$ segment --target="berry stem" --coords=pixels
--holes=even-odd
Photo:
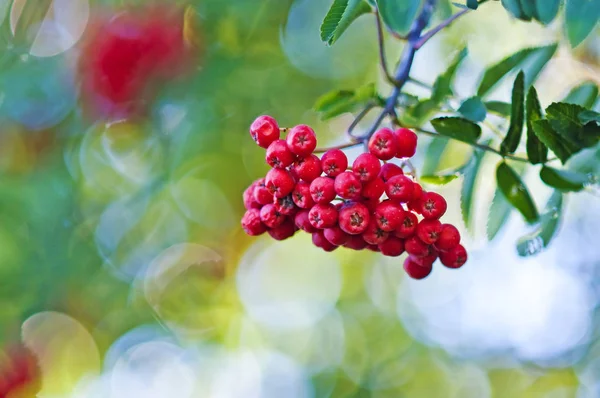
[[[395,82],[389,71],[387,64],[387,61],[385,53],[385,46],[383,30],[382,25],[380,18],[379,11],[376,9],[374,13],[376,21],[379,54],[381,67],[385,76],[387,80],[390,84],[395,85]]]

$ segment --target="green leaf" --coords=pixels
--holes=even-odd
[[[512,108],[509,131],[501,144],[501,151],[503,154],[514,153],[518,146],[521,140],[525,115],[524,102],[525,91],[524,84],[524,74],[521,70],[515,80],[512,93]]]
[[[479,4],[478,5],[478,0],[467,0],[466,3],[467,7],[471,9],[475,10],[477,9]]]
[[[592,182],[587,174],[580,173],[564,170],[560,170],[545,166],[540,171],[540,178],[545,184],[564,192],[577,192],[583,190],[587,184],[593,183]]]
[[[457,117],[443,117],[432,120],[431,123],[435,130],[441,135],[465,142],[470,143],[476,142],[481,134],[481,127],[478,125],[466,119]]]
[[[347,112],[352,112],[363,106],[368,102],[376,99],[376,94],[374,84],[368,84],[356,90],[334,90],[327,93],[318,98],[313,108],[317,112],[321,113],[321,120],[327,120]]]
[[[427,151],[421,171],[422,175],[427,175],[435,173],[438,169],[439,164],[443,154],[449,142],[449,140],[442,138],[434,137],[428,146]]]
[[[520,1],[518,0],[501,0],[501,2],[505,9],[510,12],[513,16],[519,19],[524,19],[525,15],[521,7]]]
[[[480,83],[477,94],[482,97],[488,93],[493,88],[511,71],[519,66],[525,72],[525,86],[529,87],[535,80],[545,65],[552,57],[557,49],[557,44],[548,46],[524,49],[515,53],[487,69]]]
[[[401,34],[407,33],[420,8],[421,2],[420,0],[377,0],[378,8],[384,22],[392,31]]]
[[[596,0],[568,0],[566,3],[566,24],[567,36],[572,47],[575,47],[581,43],[592,31],[600,18],[600,3]]]
[[[546,25],[552,22],[558,13],[562,0],[535,0],[535,15],[537,20]]]
[[[498,101],[489,101],[484,103],[485,106],[489,112],[493,112],[502,115],[506,116],[510,116],[510,115],[512,111],[512,105],[509,103]]]
[[[453,94],[452,88],[451,86],[459,66],[468,54],[467,48],[463,48],[456,56],[452,62],[451,62],[446,71],[437,78],[433,86],[432,94],[432,98],[436,101],[441,102],[446,97]]]
[[[598,86],[593,82],[589,81],[582,84],[572,89],[566,97],[561,102],[567,103],[574,104],[582,106],[586,108],[591,108],[594,104],[598,96]]]
[[[400,119],[403,125],[412,126],[420,126],[426,122],[438,112],[439,108],[439,103],[431,99],[427,99],[425,100],[420,100],[417,104],[406,109],[407,110],[401,114]]]
[[[371,11],[371,7],[363,0],[334,0],[334,1],[323,21],[320,30],[321,40],[329,45],[332,45],[356,19],[362,15]]]
[[[542,119],[542,110],[535,87],[531,86],[527,96],[526,103],[527,138],[526,148],[529,161],[533,164],[545,163],[547,159],[548,148],[544,144],[538,137],[534,131],[533,122]]]
[[[473,198],[475,191],[475,185],[476,181],[484,155],[484,152],[479,150],[475,150],[470,160],[463,170],[464,174],[463,183],[461,187],[460,205],[461,209],[462,217],[466,227],[472,232],[473,230],[473,225],[471,218],[473,207]]]
[[[533,18],[535,11],[535,0],[520,0],[521,9],[524,15],[524,20],[529,21]]]
[[[543,119],[532,122],[532,127],[535,134],[543,144],[556,154],[563,164],[574,154],[579,150],[577,147],[566,141],[555,131],[548,120]]]
[[[579,115],[587,110],[579,105],[562,103],[552,103],[546,110],[546,116],[555,131],[557,131],[562,137],[566,141],[574,148],[577,148],[576,151],[595,145],[600,137],[600,129],[597,125],[588,123],[584,126],[580,120]]]
[[[466,118],[474,122],[480,122],[485,120],[487,112],[486,108],[484,104],[479,97],[471,97],[463,102],[457,111],[461,114]]]
[[[559,226],[562,213],[563,198],[561,192],[555,191],[551,196],[546,205],[544,212],[540,218],[540,222],[533,232],[522,237],[517,242],[517,251],[520,256],[524,257],[534,255],[538,253],[543,249],[547,247],[551,240],[555,236]]]
[[[538,220],[539,215],[535,205],[526,187],[517,173],[509,166],[504,162],[500,162],[496,170],[496,179],[500,190],[509,203],[521,213],[527,222],[532,223]]]
[[[448,174],[432,175],[424,175],[419,178],[420,182],[431,185],[444,185],[458,178],[461,173],[454,171],[456,172]]]
[[[497,188],[494,195],[488,214],[486,229],[487,236],[490,241],[494,239],[505,223],[510,219],[510,215],[512,208],[511,204],[507,201],[502,193],[501,193],[499,188]],[[520,175],[525,169],[525,163],[519,163],[514,166],[514,170]]]
[[[591,122],[600,123],[600,113],[594,111],[588,110],[586,110],[579,113],[578,118],[581,123],[586,124]]]

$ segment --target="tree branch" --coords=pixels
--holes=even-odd
[[[383,30],[378,10],[376,10],[374,14],[375,15],[377,31],[378,39],[378,43],[380,62],[383,71],[385,76],[389,83],[395,85],[394,80],[389,72],[385,53],[384,36]]]

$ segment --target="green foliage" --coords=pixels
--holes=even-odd
[[[572,89],[566,97],[561,101],[565,103],[580,105],[586,108],[591,108],[595,103],[598,96],[598,87],[594,82],[588,81]]]
[[[485,104],[482,101],[480,97],[471,97],[463,102],[457,111],[461,114],[466,118],[474,122],[481,122],[486,119],[487,111]]]
[[[562,0],[535,0],[535,18],[543,24],[547,25],[552,22],[558,13]]]
[[[440,117],[442,118],[437,118],[431,121],[431,123],[434,128],[439,134],[450,138],[469,143],[474,143],[481,135],[481,127],[478,125],[466,119],[457,117]]]
[[[420,182],[431,185],[443,185],[447,184],[452,181],[453,181],[459,177],[459,172],[453,170],[447,173],[443,173],[432,175],[424,175],[419,178]]]
[[[509,103],[504,102],[500,101],[488,101],[484,103],[484,105],[489,112],[492,112],[498,114],[502,116],[510,116],[510,115],[512,111],[512,105]]]
[[[320,32],[321,36],[321,40],[329,45],[332,45],[358,17],[371,11],[371,7],[363,0],[334,0],[334,1],[323,21]]]
[[[501,144],[501,151],[503,154],[514,153],[520,143],[522,134],[525,115],[524,96],[525,96],[524,81],[524,75],[522,70],[518,75],[514,83],[512,94],[512,107],[509,131]]]
[[[555,191],[551,196],[546,205],[544,212],[541,216],[538,224],[533,232],[518,239],[517,244],[517,251],[519,255],[524,257],[533,255],[539,253],[542,249],[547,247],[553,237],[556,235],[562,214],[563,196],[559,191]]]
[[[526,146],[528,159],[533,164],[545,163],[547,160],[548,149],[535,133],[533,126],[534,122],[542,118],[542,109],[538,97],[537,92],[532,85],[528,93],[526,101],[526,112],[527,134],[527,141]]]
[[[381,16],[385,24],[393,31],[400,34],[406,34],[408,31],[420,8],[421,4],[421,0],[376,0],[377,5]]]
[[[472,230],[473,226],[472,214],[473,206],[473,200],[475,192],[476,182],[485,152],[476,149],[469,162],[465,167],[463,171],[464,175],[463,183],[461,188],[460,203],[461,211],[463,220],[468,229]]]
[[[467,7],[471,9],[475,10],[477,9],[479,5],[478,0],[467,0],[466,3]]]
[[[600,2],[592,0],[566,0],[566,28],[567,36],[571,45],[574,47],[578,46],[592,31],[595,27],[600,19]]]
[[[538,212],[529,192],[519,176],[509,165],[504,162],[500,162],[497,167],[496,172],[496,179],[500,190],[509,203],[522,214],[526,221],[530,223],[536,222],[539,217]]]
[[[574,154],[577,152],[577,148],[572,146],[569,142],[564,140],[553,128],[548,120],[543,119],[532,122],[532,124],[534,133],[543,144],[553,152],[560,159],[563,164]]]
[[[364,106],[368,103],[375,102],[378,98],[376,93],[374,84],[368,84],[355,90],[334,90],[327,93],[318,98],[313,107],[315,111],[321,114],[321,120],[327,120],[347,112],[352,112],[359,108]]]
[[[558,190],[565,192],[577,192],[583,190],[587,184],[591,182],[590,177],[586,174],[564,170],[560,170],[545,166],[540,171],[540,178],[545,184]]]

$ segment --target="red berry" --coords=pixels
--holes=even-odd
[[[399,205],[389,200],[385,200],[376,207],[373,215],[376,222],[379,227],[383,230],[389,232],[394,231],[400,224],[403,219],[404,213],[403,208]]]
[[[414,182],[413,189],[413,198],[407,203],[407,207],[411,210],[416,212],[420,214],[421,212],[421,200],[424,192],[420,184]]]
[[[412,199],[414,191],[413,185],[414,185],[413,181],[409,178],[403,175],[397,175],[387,180],[385,191],[388,197],[393,200],[404,203],[409,201]]]
[[[348,167],[348,160],[345,154],[342,150],[338,149],[333,149],[324,153],[321,158],[321,163],[323,172],[328,176],[335,177],[340,174],[344,172]]]
[[[447,252],[442,252],[439,254],[441,263],[449,268],[459,268],[464,265],[467,260],[467,254],[466,250],[463,246],[459,244],[449,251]]]
[[[267,149],[266,154],[266,161],[271,167],[278,168],[286,168],[294,162],[295,156],[288,148],[286,141],[280,139],[271,143]]]
[[[442,224],[441,232],[438,239],[435,244],[435,247],[439,250],[444,252],[449,251],[455,248],[460,242],[461,237],[459,232],[457,228],[450,224]]]
[[[447,204],[444,198],[440,195],[434,192],[427,192],[422,195],[420,202],[421,209],[421,213],[425,219],[438,219],[446,212],[447,208]]]
[[[367,242],[365,242],[361,235],[351,235],[349,239],[343,246],[349,249],[356,250],[361,250],[367,247],[368,246]]]
[[[282,224],[286,217],[277,211],[274,204],[267,204],[260,209],[260,219],[267,227],[271,228],[275,228]]]
[[[362,190],[362,197],[369,199],[379,199],[385,191],[385,184],[383,180],[379,177],[378,177],[373,180],[364,184]]]
[[[297,230],[295,225],[293,221],[288,218],[282,224],[275,228],[271,229],[267,231],[272,238],[279,241],[287,239],[293,236]]]
[[[260,211],[257,209],[248,209],[242,218],[241,223],[242,227],[247,234],[251,236],[257,236],[263,234],[268,228],[262,223],[260,215]]]
[[[335,225],[338,219],[338,212],[334,205],[330,203],[319,203],[312,207],[309,213],[309,221],[315,228],[322,229],[331,227]]]
[[[315,246],[320,248],[327,252],[331,252],[338,248],[337,247],[337,246],[331,243],[325,238],[324,233],[323,231],[317,231],[312,234],[312,241]]]
[[[373,198],[369,199],[364,199],[359,202],[362,203],[368,208],[368,209],[371,213],[374,212],[377,207],[380,203],[380,199],[378,198]]]
[[[294,202],[299,208],[306,209],[310,209],[314,204],[310,191],[310,184],[303,181],[299,181],[296,185],[292,193],[292,197]]]
[[[380,252],[379,246],[377,245],[369,244],[366,246],[366,250],[367,249],[374,252]]]
[[[352,235],[357,235],[362,233],[366,230],[371,218],[368,208],[363,203],[352,202],[342,207],[339,212],[339,227],[345,232]]]
[[[422,266],[416,263],[415,259],[411,256],[408,256],[404,262],[404,269],[409,277],[413,279],[419,280],[423,279],[429,275],[432,270],[432,266],[426,267],[428,266]]]
[[[339,226],[334,226],[329,228],[324,229],[324,235],[327,240],[332,244],[338,246],[344,245],[350,238],[351,236],[343,231]]]
[[[295,182],[289,171],[281,169],[271,169],[267,174],[265,180],[265,184],[267,188],[272,195],[277,198],[282,198],[290,194],[293,190],[295,186]]]
[[[262,179],[257,180],[255,188],[253,194],[254,200],[261,205],[269,204],[273,202],[273,195],[271,194],[266,186],[266,182],[265,178],[260,178]]]
[[[431,220],[423,219],[417,226],[416,234],[420,240],[429,245],[435,243],[438,239],[442,231],[442,225],[440,221],[436,219]]]
[[[362,189],[362,185],[359,179],[352,172],[346,171],[335,177],[334,186],[335,192],[341,197],[345,199],[356,199],[360,198]]]
[[[384,182],[386,182],[391,178],[397,175],[403,175],[404,173],[402,169],[398,165],[391,163],[385,163],[381,168],[379,175]]]
[[[313,227],[309,220],[309,211],[307,210],[303,210],[296,213],[294,220],[295,225],[300,229],[308,233],[312,233],[317,231],[319,230],[314,227]]]
[[[391,159],[396,156],[398,150],[398,146],[396,137],[394,133],[391,129],[384,128],[375,132],[370,139],[368,144],[369,152],[375,156],[379,159],[383,160],[387,160]]]
[[[404,240],[401,239],[394,236],[389,236],[386,240],[378,245],[381,253],[387,256],[397,257],[404,253]]]
[[[327,203],[332,201],[336,196],[336,192],[334,186],[334,179],[327,177],[319,177],[311,182],[310,187],[310,191],[312,199],[316,203]]]
[[[255,181],[244,191],[243,195],[243,199],[244,205],[246,209],[256,208],[260,209],[261,205],[255,200],[254,195],[254,191],[257,185],[257,181]]]
[[[426,256],[430,253],[430,249],[428,245],[422,242],[418,237],[414,236],[409,238],[405,241],[405,249],[407,253],[416,257],[422,257]]]
[[[371,219],[366,229],[362,234],[363,239],[370,245],[377,245],[384,242],[389,236],[389,232],[384,231],[379,227],[374,219]]]
[[[307,182],[311,182],[322,174],[321,165],[320,159],[314,154],[306,157],[300,158],[296,161],[292,167],[299,178]]]
[[[438,257],[438,252],[432,250],[430,253],[423,257],[417,257],[413,256],[413,259],[417,265],[419,265],[423,267],[431,267]]]
[[[369,153],[364,153],[359,155],[353,163],[352,169],[354,173],[359,179],[362,182],[366,182],[371,181],[377,177],[381,169],[381,165],[379,159],[373,155]]]
[[[403,239],[411,237],[415,234],[418,223],[418,219],[416,215],[409,211],[405,211],[403,217],[403,218],[399,225],[395,231],[395,236],[399,238],[403,238]]]
[[[398,146],[398,150],[395,157],[402,158],[409,158],[415,155],[417,144],[418,137],[414,132],[409,129],[405,128],[401,128],[397,130],[396,129],[395,133],[397,140]]]
[[[286,137],[286,141],[290,151],[299,156],[305,157],[313,153],[317,145],[317,141],[315,133],[313,129],[306,125],[299,125],[294,127],[293,127]]]
[[[283,215],[288,216],[295,215],[299,208],[293,202],[292,194],[282,198],[276,198],[274,204],[277,211]]]
[[[261,147],[268,148],[270,144],[280,138],[280,130],[278,125],[275,119],[266,115],[257,117],[251,125],[250,129],[250,133],[255,142]]]

